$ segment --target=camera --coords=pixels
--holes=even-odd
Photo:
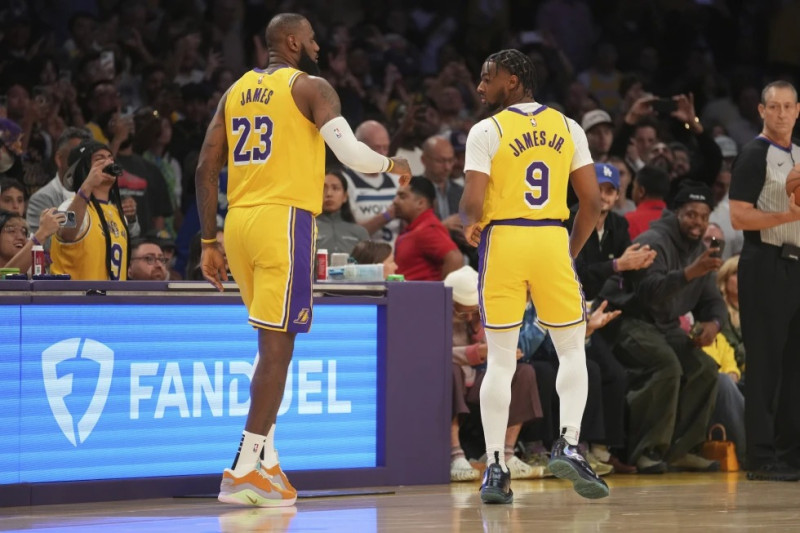
[[[123,174],[124,170],[118,163],[112,163],[104,167],[102,171],[107,174],[114,176],[116,178],[120,177]]]

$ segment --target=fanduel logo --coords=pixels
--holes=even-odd
[[[86,441],[100,418],[109,394],[113,372],[114,360],[114,352],[107,346],[91,339],[70,338],[53,345],[42,352],[42,368],[45,390],[51,410],[59,427],[67,439],[75,446]],[[73,413],[82,414],[76,424]],[[86,398],[91,398],[87,407],[83,408]]]

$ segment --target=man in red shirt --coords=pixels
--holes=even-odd
[[[395,244],[395,261],[398,267],[397,273],[404,275],[407,281],[441,281],[451,272],[463,266],[463,256],[451,238],[448,231],[435,215],[433,208],[436,198],[434,186],[428,179],[421,177],[414,177],[407,186],[400,187],[393,203],[396,216],[407,224],[406,229],[399,235]]]
[[[633,186],[632,197],[637,206],[635,210],[625,214],[628,224],[628,229],[631,240],[635,239],[638,235],[648,230],[651,222],[660,218],[663,210],[667,207],[664,199],[669,192],[670,182],[668,174],[660,169],[649,165],[641,168],[636,174]]]

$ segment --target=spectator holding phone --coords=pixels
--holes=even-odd
[[[700,348],[713,343],[727,312],[725,304],[715,282],[714,274],[722,261],[702,244],[711,210],[712,192],[704,183],[682,188],[676,199],[677,211],[667,211],[633,242],[649,246],[657,253],[651,267],[629,273],[626,279],[632,286],[634,292],[620,319],[619,335],[613,352],[631,374],[629,398],[630,414],[629,456],[641,473],[665,472],[667,464],[674,470],[719,471],[719,464],[705,459],[693,452],[704,440],[717,393],[717,364]],[[697,326],[692,338],[680,327],[680,316],[693,312]],[[612,278],[604,287],[600,297],[619,281]]]
[[[69,158],[71,178],[77,194],[70,200],[63,203],[59,210],[75,211],[76,227],[61,227],[51,245],[52,272],[58,274],[70,274],[75,280],[127,280],[127,266],[129,254],[129,235],[116,179],[122,174],[122,169],[116,165],[109,147],[95,141],[85,141],[71,152]]]
[[[626,114],[622,125],[615,134],[609,154],[625,157],[637,170],[646,164],[653,164],[652,158],[659,157],[660,152],[651,150],[664,134],[674,143],[667,145],[670,171],[670,190],[666,199],[668,205],[672,207],[672,202],[684,181],[696,181],[711,186],[720,170],[722,162],[722,155],[718,145],[710,134],[706,131],[696,115],[693,94],[673,96],[669,98],[659,98],[650,94],[644,95],[633,104]],[[675,169],[674,148],[680,151],[680,163]]]
[[[18,268],[23,274],[30,269],[32,262],[32,247],[44,242],[53,235],[66,220],[66,214],[57,212],[55,208],[51,208],[42,212],[38,231],[28,239],[29,231],[27,223],[23,217],[16,213],[0,209],[0,267],[7,268]]]

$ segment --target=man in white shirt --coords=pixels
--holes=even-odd
[[[66,173],[68,166],[67,162],[70,151],[83,141],[92,139],[91,134],[85,129],[71,127],[66,129],[58,139],[54,155],[54,160],[57,170],[56,176],[49,182],[30,197],[27,212],[27,221],[32,233],[38,229],[40,216],[45,209],[59,206],[66,200],[73,197],[74,193],[64,186],[63,179]]]

